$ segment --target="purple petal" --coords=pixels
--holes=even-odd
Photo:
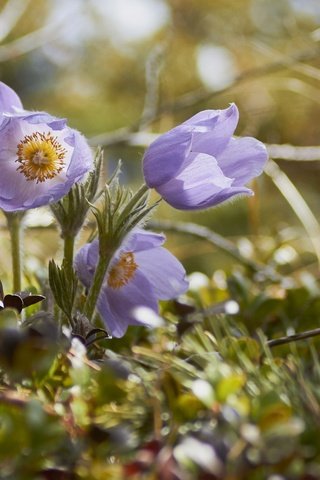
[[[183,293],[188,289],[188,283],[186,280],[186,274],[185,270],[179,261],[167,250],[165,248],[159,247],[159,248],[138,252],[135,255],[136,262],[152,286],[156,296],[159,299],[165,300],[177,297]]]
[[[198,126],[202,126],[206,128],[201,131],[206,131],[211,130],[217,122],[218,121],[221,110],[206,110],[199,112],[184,122],[183,123],[182,125]]]
[[[16,156],[17,146],[20,140],[24,137],[21,127],[21,122],[11,119],[6,122],[6,126],[1,129],[0,154],[0,166],[1,170],[0,181],[0,208],[1,208],[7,211],[13,211],[21,209],[30,189],[30,182],[25,181],[24,176],[17,172]],[[30,193],[34,196],[34,190]]]
[[[190,198],[188,203],[183,203],[179,202],[178,196],[175,198],[171,195],[170,201],[166,201],[175,208],[183,210],[200,210],[209,208],[213,207],[234,197],[235,196],[253,196],[254,192],[250,189],[245,187],[231,187],[222,190],[215,194],[210,196],[208,188],[208,196],[200,202],[198,203],[192,201],[192,198]],[[200,198],[200,191],[201,187],[193,191],[196,200],[198,199],[197,194],[198,192]]]
[[[85,287],[89,288],[93,278],[96,263],[97,263],[98,255],[96,257],[96,261],[94,264],[91,264],[90,259],[90,252],[95,251],[93,250],[98,250],[98,241],[96,240],[90,244],[85,244],[77,253],[74,260],[74,267],[77,274],[80,280],[84,285]]]
[[[229,108],[219,111],[219,116],[211,131],[204,133],[194,133],[192,145],[192,151],[194,152],[205,153],[217,157],[225,148],[229,142],[237,126],[239,118],[239,113],[235,104],[231,104]]]
[[[134,309],[139,306],[144,306],[149,308],[155,312],[158,312],[158,303],[151,285],[142,272],[136,270],[133,278],[125,285],[118,289],[108,288],[104,290],[107,298],[109,308],[114,320],[115,321],[109,320],[103,315],[103,317],[111,334],[116,337],[119,337],[123,335],[128,325],[148,325],[148,321],[142,322],[135,317]],[[98,307],[101,314],[101,305],[99,302]]]
[[[74,149],[73,155],[67,171],[67,177],[72,184],[82,179],[85,174],[92,168],[93,164],[93,158],[92,151],[87,142],[85,137],[76,130],[72,129],[68,129],[69,135],[65,140],[72,138],[73,145],[68,142]]]
[[[7,112],[14,112],[16,108],[17,109],[23,109],[23,106],[19,97],[12,89],[2,82],[0,82],[0,113]]]
[[[21,118],[31,124],[46,124],[53,130],[61,130],[66,127],[66,119],[60,119],[49,114],[45,112],[31,112],[33,113],[29,113],[26,115],[22,115]]]
[[[89,247],[86,260],[92,271],[94,271],[99,259],[99,241],[98,239],[94,239],[89,245]]]
[[[261,174],[268,158],[268,155],[264,144],[252,137],[245,137],[237,139],[232,138],[225,149],[218,158],[218,163],[225,175],[234,177],[233,186],[241,186],[245,184],[253,178]]]
[[[120,250],[128,251],[132,251],[136,252],[144,250],[152,249],[156,247],[161,246],[165,241],[165,236],[161,234],[157,234],[150,231],[143,230],[143,229],[136,228],[123,240],[123,248]]]
[[[170,180],[180,169],[190,151],[192,138],[192,134],[190,130],[180,126],[162,135],[149,146],[144,156],[143,163],[143,171],[146,183],[151,188],[156,187]]]
[[[244,187],[231,187],[223,190],[209,198],[201,205],[197,208],[203,208],[203,209],[215,206],[234,197],[235,196],[240,196],[244,195],[249,196],[253,196],[254,194],[252,190],[248,188]]]
[[[97,303],[97,308],[109,334],[114,337],[118,338],[122,337],[125,333],[129,325],[126,317],[118,316],[120,317],[115,317],[111,311],[109,305],[109,303],[106,290],[102,290],[100,294]]]
[[[0,208],[6,211],[16,211],[29,209],[39,207],[57,201],[67,194],[73,184],[73,180],[69,179],[53,185],[53,180],[48,180],[42,183],[36,183],[32,181],[27,181],[21,173],[15,171],[10,175],[8,169],[5,176],[0,178]],[[10,179],[10,181],[6,181],[6,177]],[[18,166],[14,163],[15,168]]]
[[[206,154],[194,154],[189,157],[187,166],[173,179],[165,184],[160,186],[157,190],[169,204],[178,209],[196,209],[203,208],[209,198],[227,188],[232,184],[232,180],[224,175],[217,163],[216,159]]]

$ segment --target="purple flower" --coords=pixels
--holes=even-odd
[[[266,148],[262,143],[251,137],[236,138],[232,137],[238,122],[238,109],[234,103],[229,108],[222,110],[208,110],[198,113],[182,124],[162,135],[150,145],[145,154],[143,161],[143,170],[146,183],[151,188],[155,188],[160,195],[173,207],[183,210],[204,209],[218,204],[236,195],[242,194],[253,195],[253,191],[243,186],[251,179],[261,174],[267,158]]]
[[[60,119],[43,112],[33,112],[24,110],[17,94],[8,86],[0,81],[0,166],[1,170],[0,181],[0,208],[6,211],[13,211],[24,210],[41,206],[58,200],[68,193],[73,184],[81,179],[93,166],[92,152],[83,136],[75,130],[68,127],[65,119]]]
[[[121,246],[114,255],[110,263],[97,303],[98,310],[106,325],[108,331],[112,336],[119,337],[123,336],[129,325],[147,325],[151,323],[146,314],[144,319],[137,315],[138,307],[147,307],[151,314],[158,311],[158,300],[164,300],[174,298],[187,290],[188,284],[185,278],[185,270],[177,259],[161,245],[166,241],[164,236],[136,228],[125,238]],[[82,247],[75,258],[75,269],[81,281],[86,287],[90,287],[98,260],[99,250],[98,239]]]

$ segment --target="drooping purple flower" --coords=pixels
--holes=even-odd
[[[115,337],[123,336],[129,325],[147,325],[152,322],[148,320],[148,314],[143,318],[137,315],[137,308],[145,307],[151,312],[158,313],[158,300],[164,300],[174,298],[187,290],[188,284],[185,278],[185,270],[178,260],[167,250],[161,246],[165,240],[165,236],[136,228],[125,238],[121,246],[114,255],[110,263],[97,303],[98,310],[106,325],[108,332]],[[98,260],[99,250],[98,239],[82,247],[75,258],[75,269],[82,283],[89,288],[92,282]]]
[[[73,184],[81,179],[93,166],[92,152],[84,137],[77,131],[68,127],[65,119],[60,119],[43,112],[25,111],[17,94],[8,86],[0,81],[0,166],[1,170],[0,181],[0,208],[6,211],[13,211],[24,210],[41,206],[58,200],[68,193]]]
[[[169,204],[178,209],[185,210],[203,209],[214,206],[236,195],[253,195],[252,190],[243,186],[256,176],[260,175],[267,160],[267,154],[265,146],[259,141],[250,137],[236,138],[232,136],[238,123],[239,113],[235,104],[231,104],[229,108],[222,110],[208,110],[198,113],[182,124],[162,135],[152,143],[145,153],[143,161],[143,170],[146,183],[150,188],[154,188]]]

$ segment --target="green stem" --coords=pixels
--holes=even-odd
[[[100,246],[99,259],[95,272],[92,284],[89,291],[84,308],[84,315],[88,318],[89,322],[92,318],[95,310],[96,304],[108,267],[114,253],[118,247],[118,242],[122,240],[110,242],[107,236],[112,235],[112,231],[110,225],[109,226],[108,231],[99,232],[99,242]],[[147,185],[143,184],[135,194],[134,194],[121,213],[117,221],[120,225],[123,219],[125,219],[134,208],[149,189]],[[104,225],[102,230],[106,230],[106,225]]]
[[[71,269],[73,265],[74,249],[74,245],[75,239],[74,235],[67,235],[65,236],[64,237],[64,261],[67,269],[69,270]]]
[[[21,225],[21,221],[23,214],[16,212],[11,213],[5,212],[6,217],[11,241],[12,269],[13,277],[13,292],[21,292],[21,276],[22,264],[21,257],[22,259],[21,244],[21,234],[22,230]]]
[[[84,314],[90,322],[94,313],[95,307],[105,276],[108,266],[114,252],[112,251],[109,255],[101,256],[100,257],[98,264],[96,268],[92,284],[88,294],[84,308]]]

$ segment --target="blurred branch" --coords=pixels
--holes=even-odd
[[[208,92],[207,90],[202,89],[183,95],[175,102],[169,104],[165,104],[159,111],[159,116],[163,113],[176,111],[195,105],[195,104],[209,100],[214,97],[225,93],[242,83],[262,76],[272,74],[294,66],[298,62],[308,61],[319,58],[320,51],[320,47],[307,49],[292,55],[283,56],[282,60],[275,61],[260,67],[256,67],[249,69],[238,75],[232,83],[226,87],[213,91]]]
[[[286,144],[281,145],[273,144],[267,144],[266,146],[270,157],[274,159],[278,159],[294,161],[315,161],[320,160],[320,146],[303,146],[303,147]]]
[[[298,61],[290,67],[295,71],[304,74],[304,75],[317,80],[320,80],[320,69],[317,68],[311,65],[305,64],[300,61]],[[254,45],[258,52],[263,54],[271,58],[277,58],[278,61],[282,61],[286,59],[285,55],[281,52],[280,52],[266,44],[261,42],[254,42],[253,46]]]
[[[233,243],[206,227],[197,224],[186,222],[180,222],[164,220],[153,220],[148,222],[148,226],[161,230],[169,231],[175,233],[179,233],[188,234],[200,238],[209,242],[235,259],[255,272],[261,272],[267,269],[263,266],[243,256],[238,249]]]
[[[0,45],[0,62],[11,60],[21,55],[23,55],[43,46],[56,39],[62,37],[62,27],[69,29],[69,24],[71,20],[74,21],[76,14],[76,6],[71,10],[69,10],[67,14],[62,18],[51,22],[40,28],[7,43],[3,45]],[[13,4],[14,2],[18,3],[18,0],[11,0]],[[28,3],[29,0],[24,0]]]
[[[60,36],[61,36],[61,32],[59,29],[57,23],[51,24],[34,31],[23,36],[4,45],[0,45],[0,62],[4,62],[10,60],[19,56],[30,52],[38,48],[43,46],[47,43]]]
[[[320,97],[319,88],[311,85],[307,82],[305,80],[301,80],[296,78],[276,78],[271,88],[274,90],[281,90],[287,92],[292,92],[296,94],[300,95],[310,100],[313,104],[316,103],[320,104]]]
[[[140,130],[153,119],[157,113],[158,109],[159,95],[159,78],[162,67],[162,63],[164,52],[167,46],[164,43],[156,45],[149,55],[146,62],[145,73],[145,77],[146,89],[143,112],[142,113],[140,123]]]
[[[25,12],[27,8],[30,3],[30,0],[8,0],[5,5],[2,9],[0,13],[0,43],[9,35]]]
[[[274,62],[269,63],[263,66],[249,69],[237,76],[231,85],[214,91],[208,91],[202,88],[190,92],[179,97],[174,102],[166,103],[157,109],[154,113],[153,117],[149,119],[149,125],[166,113],[173,113],[209,100],[214,97],[225,93],[237,86],[245,82],[267,75],[274,73],[293,67],[296,63],[308,61],[318,58],[320,53],[320,47],[316,47],[307,49],[292,55],[289,55]],[[132,133],[139,131],[141,123],[141,119],[129,127],[116,130],[116,131],[100,134],[91,138],[89,143],[93,146],[109,146],[118,144],[123,142],[127,143]]]
[[[270,340],[266,342],[267,346],[271,348],[277,346],[286,344],[300,340],[311,338],[320,335],[320,328],[316,328],[316,329],[311,330],[296,334],[288,336],[282,337],[276,339]]]
[[[265,168],[265,172],[272,180],[275,185],[287,201],[304,227],[311,241],[318,260],[320,264],[320,246],[319,242],[320,234],[320,226],[315,216],[301,194],[300,193],[295,186],[287,176],[274,161],[269,160]]]

